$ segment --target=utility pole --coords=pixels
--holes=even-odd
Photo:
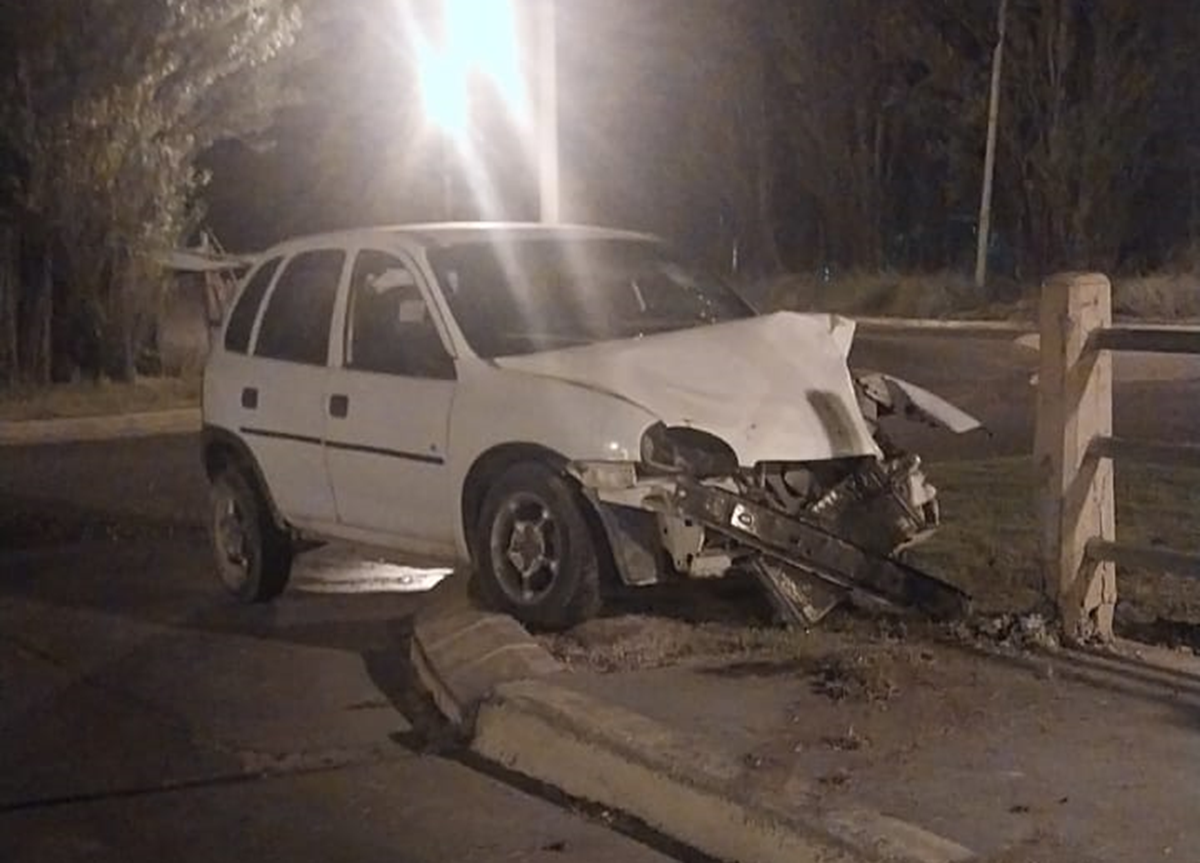
[[[993,56],[988,118],[988,129],[980,212],[978,226],[975,284],[980,288],[985,286],[987,275],[988,253],[990,238],[993,190],[1004,51],[1007,28],[1007,14],[1009,0],[1001,0],[999,12],[998,37]]]
[[[557,29],[555,0],[538,0],[538,21],[537,91],[538,97],[538,176],[540,199],[540,218],[543,223],[555,223],[561,220],[557,56]]]

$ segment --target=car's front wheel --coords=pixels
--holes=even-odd
[[[565,629],[595,615],[601,606],[600,579],[601,568],[596,543],[585,515],[586,503],[567,479],[546,465],[530,462],[509,467],[492,485],[484,499],[473,538],[477,595],[490,608],[509,613],[524,623],[548,629]]]
[[[241,472],[235,468],[226,468],[213,479],[210,491],[210,532],[218,576],[227,590],[243,602],[264,602],[274,598],[286,588],[294,555],[290,538],[277,527],[265,502]]]

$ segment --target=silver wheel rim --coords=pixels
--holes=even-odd
[[[251,518],[234,492],[223,484],[214,492],[213,507],[213,536],[217,562],[218,573],[224,585],[233,593],[239,593],[249,581],[255,557],[254,533]]]
[[[509,496],[496,513],[491,526],[489,547],[492,570],[502,590],[513,603],[525,606],[537,604],[553,590],[562,566],[563,541],[561,528],[548,504],[534,493],[522,492]]]

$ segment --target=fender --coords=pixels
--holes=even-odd
[[[272,496],[268,485],[255,456],[247,444],[235,433],[222,427],[205,423],[201,429],[202,451],[202,460],[206,474],[210,480],[214,477],[218,465],[213,462],[212,453],[219,449],[228,449],[234,453],[235,461],[241,466],[249,470],[256,489],[262,496],[267,505],[273,521],[280,530],[293,532],[291,527],[283,517]]]

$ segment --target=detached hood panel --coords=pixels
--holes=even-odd
[[[719,436],[732,447],[745,467],[763,461],[805,461],[881,454],[862,415],[846,360],[855,328],[851,321],[828,314],[779,313],[745,320],[584,347],[496,360],[501,368],[565,381],[635,402],[668,425],[690,426]]]

